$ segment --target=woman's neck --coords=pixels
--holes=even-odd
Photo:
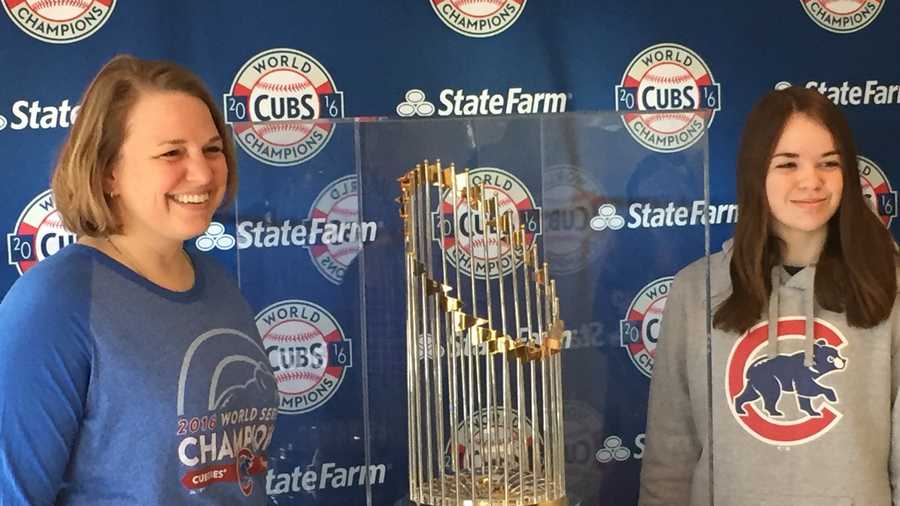
[[[820,231],[806,232],[800,231],[780,232],[778,235],[784,243],[784,248],[782,252],[782,263],[785,265],[798,266],[804,266],[816,263],[823,248],[827,237],[827,230],[818,230]]]
[[[112,235],[101,238],[84,237],[79,242],[99,250],[111,257],[146,279],[164,288],[174,291],[187,291],[194,285],[194,273],[192,264],[180,244],[155,245],[151,246],[127,235]]]

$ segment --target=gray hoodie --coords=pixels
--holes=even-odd
[[[813,302],[814,265],[791,276],[780,266],[773,268],[773,291],[766,317],[742,336],[712,328],[707,362],[706,259],[700,259],[680,271],[674,280],[665,309],[651,385],[647,429],[647,444],[642,467],[639,505],[794,506],[899,506],[900,445],[890,435],[898,430],[897,384],[900,379],[900,311],[896,302],[889,319],[870,329],[850,328],[843,314],[825,310]],[[730,240],[719,253],[710,256],[711,308],[715,309],[731,292],[729,272]],[[711,393],[707,365],[711,364]]]

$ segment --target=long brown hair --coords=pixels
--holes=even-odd
[[[196,97],[205,103],[221,138],[228,172],[223,206],[232,200],[237,188],[237,167],[235,150],[230,133],[216,102],[200,78],[187,69],[172,62],[147,60],[128,55],[119,55],[107,62],[90,83],[82,99],[79,112],[61,150],[51,181],[55,204],[67,229],[78,235],[101,237],[120,232],[121,225],[110,209],[108,198],[104,193],[103,180],[111,171],[127,134],[127,123],[130,110],[144,92],[163,91],[177,91]]]
[[[855,145],[846,119],[836,106],[817,91],[798,87],[768,93],[751,110],[742,135],[737,162],[737,193],[740,212],[735,231],[730,271],[732,294],[715,309],[714,326],[725,331],[744,332],[759,320],[772,289],[769,272],[781,262],[784,243],[773,233],[765,187],[767,171],[775,147],[791,114],[801,113],[820,123],[830,132],[840,156],[843,186],[839,208],[827,224],[827,237],[817,264],[815,280],[815,298],[820,306],[830,311],[845,312],[848,324],[869,329],[889,317],[897,290],[896,270],[897,254],[891,234],[868,206],[862,193]]]

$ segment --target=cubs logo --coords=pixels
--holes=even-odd
[[[8,263],[16,268],[20,275],[24,273],[40,261],[50,256],[69,244],[76,242],[77,236],[66,229],[63,224],[61,214],[56,210],[51,190],[46,190],[35,197],[20,214],[13,232],[7,234],[7,241]]]
[[[270,305],[256,315],[256,322],[277,383],[280,396],[279,413],[288,414],[298,414],[310,412],[324,405],[338,390],[352,364],[352,343],[345,335],[339,324],[330,313],[320,306],[304,300],[285,300]]]
[[[711,71],[703,60],[689,48],[674,43],[662,43],[644,49],[628,65],[621,82],[615,89],[616,110],[624,112],[622,119],[628,131],[636,141],[649,149],[659,152],[676,152],[686,149],[698,141],[712,124],[716,113],[721,108],[721,96],[720,85],[714,81]]]
[[[592,221],[601,198],[601,191],[598,185],[587,172],[576,166],[562,165],[548,168],[544,174],[544,191],[542,204],[545,218],[545,236],[544,247],[553,275],[569,275],[580,271],[593,262],[604,252],[610,243],[600,235],[593,233]]]
[[[814,325],[815,344],[813,366],[804,367],[804,353],[800,351],[770,357],[763,355],[768,343],[768,321],[757,324],[736,341],[730,353],[726,369],[726,400],[733,415],[744,430],[758,440],[772,445],[787,446],[799,445],[818,439],[838,424],[843,415],[837,408],[839,401],[838,392],[823,382],[824,376],[847,369],[847,361],[839,352],[848,342],[836,328],[823,320],[816,319]],[[799,317],[779,318],[777,330],[780,346],[801,349],[805,336],[806,319]]]
[[[334,81],[324,66],[310,55],[294,49],[278,48],[265,51],[250,58],[238,72],[224,100],[226,122],[233,125],[236,140],[246,153],[264,163],[277,166],[290,166],[308,161],[324,148],[333,133],[334,125],[330,119],[343,117],[343,93],[337,90]]]
[[[309,220],[323,220],[328,223],[353,225],[358,223],[359,213],[359,200],[357,179],[355,175],[350,175],[339,178],[328,185],[318,194],[310,209],[309,214]],[[341,284],[346,270],[356,258],[362,246],[361,236],[357,234],[348,238],[345,242],[337,241],[323,242],[309,246],[309,253],[315,267],[327,280],[335,284]]]
[[[897,216],[898,199],[896,190],[892,190],[890,183],[882,169],[871,160],[862,156],[858,156],[858,165],[863,193],[866,201],[870,207],[882,221],[886,227],[890,227],[893,218]]]
[[[460,469],[467,470],[489,466],[518,468],[520,449],[527,455],[525,465],[529,464],[535,456],[540,460],[543,450],[543,439],[540,431],[533,430],[532,422],[525,416],[520,417],[516,409],[511,409],[508,421],[503,407],[495,407],[490,409],[484,408],[477,410],[471,418],[460,420],[456,426],[457,440],[456,455],[460,463]],[[445,457],[446,472],[452,473],[452,450],[454,441],[451,439],[447,441]],[[506,462],[508,457],[513,457],[514,462]]]
[[[500,240],[497,227],[483,227],[484,219],[480,210],[470,210],[467,198],[458,197],[452,202],[450,197],[453,191],[444,191],[438,211],[432,214],[435,233],[434,238],[441,246],[450,264],[466,275],[473,275],[479,279],[495,278],[506,275],[522,264],[522,256],[511,255],[511,246],[506,240]],[[500,215],[512,211],[517,218],[514,226],[524,225],[526,233],[525,238],[526,249],[535,243],[536,236],[541,234],[541,211],[527,187],[517,178],[508,172],[497,168],[483,167],[469,171],[469,181],[465,182],[465,174],[457,174],[461,185],[485,185],[484,199],[498,198],[498,211]]]
[[[39,40],[50,43],[61,44],[76,42],[86,38],[93,34],[103,26],[109,18],[115,6],[116,0],[3,0],[2,4],[8,16],[22,31]]]
[[[511,26],[520,16],[525,6],[526,0],[431,0],[432,7],[440,19],[449,27],[458,33],[470,37],[482,38],[497,35]]]
[[[620,321],[620,332],[621,346],[625,348],[635,367],[649,379],[652,375],[656,348],[664,310],[673,277],[669,276],[656,279],[642,288],[634,298],[628,308],[626,318]]]
[[[818,26],[835,33],[851,33],[862,29],[869,25],[880,13],[884,5],[884,0],[801,0],[805,12]]]

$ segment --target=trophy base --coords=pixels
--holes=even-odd
[[[504,477],[503,472],[474,476],[475,487],[471,475],[457,477],[453,476],[445,476],[443,480],[437,479],[424,483],[421,489],[421,494],[411,494],[411,503],[422,506],[568,506],[568,498],[564,495],[559,496],[559,485],[526,473],[521,481],[517,472]]]

